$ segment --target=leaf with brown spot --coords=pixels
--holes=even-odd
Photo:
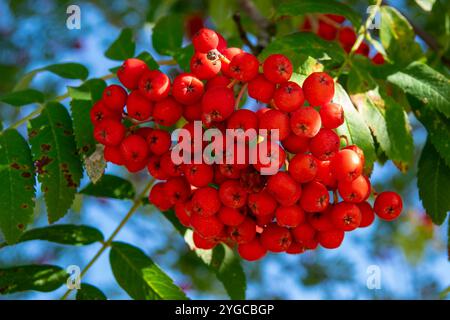
[[[17,242],[20,237],[25,226],[32,221],[34,205],[35,189],[34,169],[30,149],[25,139],[14,129],[8,129],[0,135],[0,180],[2,184],[2,189],[0,193],[0,227],[7,242],[10,244]]]
[[[37,131],[36,136],[30,136],[30,142],[39,182],[41,182],[41,189],[44,193],[49,222],[52,223],[58,220],[66,214],[72,204],[82,176],[82,170],[81,163],[76,151],[76,145],[73,135],[65,135],[66,130],[72,132],[72,121],[66,108],[57,102],[52,102],[47,104],[39,116],[30,121],[30,125],[29,132]],[[48,145],[50,148],[42,148],[43,145]]]

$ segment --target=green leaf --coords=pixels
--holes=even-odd
[[[335,88],[335,94],[333,101],[339,104],[341,104],[344,110],[345,123],[337,129],[338,134],[346,136],[350,144],[357,144],[364,152],[366,160],[366,166],[370,169],[376,159],[374,143],[371,133],[362,116],[355,108],[348,95],[339,83],[336,83]]]
[[[76,300],[107,300],[106,296],[101,290],[94,286],[89,284],[83,283],[82,282],[81,287],[77,292],[76,295]]]
[[[115,278],[120,286],[128,293],[130,297],[136,300],[185,300],[187,298],[183,291],[173,283],[173,280],[165,273],[148,257],[140,249],[125,243],[119,242],[113,242],[111,246],[110,259],[111,267]]]
[[[87,195],[98,197],[102,197],[120,199],[133,199],[135,196],[135,190],[133,186],[129,181],[117,176],[105,174],[96,184],[91,183],[81,190],[80,193]]]
[[[398,11],[395,8],[387,6],[382,6],[380,10],[381,15],[380,30],[380,40],[390,60],[399,64],[404,65],[420,58],[423,54],[419,44],[415,40],[415,33],[412,27],[404,16]]]
[[[70,103],[73,122],[74,133],[78,151],[83,157],[88,156],[94,152],[97,143],[93,136],[93,126],[90,120],[90,111],[94,103],[101,99],[103,91],[106,87],[106,82],[101,79],[90,79],[78,87],[68,87],[68,91],[69,95],[72,99]]]
[[[245,274],[239,260],[231,248],[221,243],[211,250],[205,250],[196,248],[192,239],[193,233],[191,229],[186,230],[184,237],[189,246],[210,270],[214,272],[219,280],[223,283],[224,287],[231,299],[236,300],[241,300],[245,299],[246,287],[246,281]]]
[[[193,241],[192,234],[192,230],[186,228],[180,223],[173,210],[170,210],[162,213],[173,225],[185,240],[190,249],[194,251],[199,260],[210,270],[215,273],[219,281],[221,281],[224,287],[231,299],[245,299],[246,287],[246,279],[244,271],[238,258],[230,248],[223,244],[219,244],[213,250],[205,250],[196,248]]]
[[[164,16],[157,21],[153,29],[152,38],[152,43],[154,48],[159,54],[172,56],[181,48],[183,37],[183,20],[181,16],[176,14]]]
[[[350,7],[344,4],[337,1],[331,0],[304,0],[300,1],[296,0],[291,0],[286,2],[282,2],[276,9],[277,17],[286,16],[294,16],[314,13],[329,14],[334,14],[341,15],[347,18],[353,25],[356,29],[361,23],[361,16]]]
[[[16,91],[6,94],[0,97],[0,101],[13,106],[18,107],[34,103],[40,103],[44,102],[44,95],[42,92],[32,89],[23,89],[25,90]]]
[[[418,181],[419,195],[426,212],[431,218],[434,223],[439,225],[443,223],[447,215],[447,212],[450,211],[450,198],[447,193],[450,189],[450,169],[439,155],[429,140],[428,140],[422,152],[418,167]]]
[[[83,80],[87,78],[89,74],[88,69],[84,65],[77,63],[62,63],[58,64],[48,65],[40,70],[45,70],[53,73],[63,78],[70,79],[78,79]]]
[[[194,49],[192,45],[189,45],[179,49],[175,52],[173,57],[177,62],[180,67],[183,71],[188,72],[190,71],[190,60],[194,53]]]
[[[0,134],[0,179],[2,186],[2,190],[0,193],[0,227],[7,242],[11,244],[17,242],[25,228],[26,225],[32,221],[33,215],[35,191],[34,185],[35,181],[34,168],[31,155],[30,147],[24,138],[14,129],[9,129]]]
[[[19,266],[0,269],[0,294],[7,294],[31,290],[43,292],[50,292],[55,290],[65,283],[68,274],[61,268],[57,266],[47,265],[26,265],[24,266]]]
[[[270,43],[263,51],[260,56],[260,59],[263,60],[271,54],[279,53],[288,56],[291,60],[294,66],[294,70],[300,67],[304,60],[304,56],[310,56],[322,62],[321,60],[327,60],[331,59],[332,63],[339,65],[344,61],[346,54],[340,46],[336,42],[326,41],[311,33],[294,33],[289,35],[277,38]]]
[[[110,46],[106,51],[105,54],[106,57],[112,60],[124,60],[133,57],[135,52],[135,43],[133,39],[133,31],[129,28],[123,29],[118,37]]]
[[[409,94],[420,100],[425,106],[439,111],[446,115],[446,117],[450,117],[450,80],[425,64],[418,62],[414,62],[404,69],[389,76],[388,81],[395,84]]]
[[[99,242],[104,240],[103,234],[97,229],[89,226],[81,225],[75,225],[67,224],[65,225],[56,225],[37,228],[29,230],[22,235],[20,239],[20,242],[35,240],[42,240],[62,244],[79,246],[91,244],[95,242]]]
[[[82,169],[80,159],[79,159],[73,134],[72,122],[68,112],[65,107],[58,103],[54,102],[50,102],[45,107],[39,116],[31,120],[28,130],[32,153],[38,175],[38,179],[41,184],[41,189],[44,193],[44,196],[47,208],[49,222],[52,223],[58,220],[64,216],[71,206],[82,176]]]

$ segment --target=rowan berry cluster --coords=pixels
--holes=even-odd
[[[329,41],[337,41],[346,52],[349,53],[357,39],[356,32],[352,26],[344,25],[342,24],[347,20],[343,16],[332,14],[325,14],[321,15],[316,15],[312,17],[306,17],[299,29],[305,32],[313,32],[323,39]],[[355,53],[369,57],[370,53],[370,47],[364,40],[355,51]],[[382,53],[376,52],[371,59],[374,64],[384,64],[385,61]]]
[[[144,62],[137,59],[127,59],[117,73],[118,78],[123,86],[111,85],[106,88],[102,99],[94,105],[91,111],[95,139],[105,146],[104,156],[107,161],[124,166],[132,173],[147,168],[151,176],[162,181],[154,185],[149,196],[149,201],[162,211],[173,209],[180,222],[185,226],[193,229],[193,240],[197,248],[211,249],[220,242],[237,247],[239,254],[245,259],[253,261],[262,258],[268,251],[295,254],[321,247],[330,249],[339,247],[343,240],[345,233],[372,224],[376,215],[383,220],[393,220],[401,214],[403,200],[395,192],[382,192],[376,197],[373,209],[368,201],[371,191],[370,181],[363,173],[365,158],[362,150],[357,145],[343,145],[335,129],[344,123],[343,107],[333,101],[334,81],[326,72],[311,73],[301,86],[290,80],[293,70],[292,62],[282,54],[269,55],[261,64],[256,56],[237,48],[228,48],[225,39],[213,30],[203,28],[195,34],[192,41],[196,50],[190,62],[191,72],[178,74],[172,81],[160,70],[150,70]],[[184,121],[184,127],[194,136],[194,121],[201,121],[204,128],[231,129],[255,129],[278,130],[280,143],[269,144],[268,158],[277,164],[278,173],[268,176],[261,174],[264,163],[220,163],[216,164],[198,163],[175,164],[171,155],[172,143],[169,128]],[[267,105],[259,110],[239,109],[239,97],[246,87],[249,96]],[[199,150],[192,144],[191,154],[204,151],[201,143]],[[226,145],[225,152],[234,149],[234,145]],[[252,141],[245,141],[248,150]],[[272,158],[276,147],[277,156]]]

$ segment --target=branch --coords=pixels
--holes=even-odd
[[[254,54],[255,53],[256,53],[257,48],[251,43],[243,26],[241,22],[241,16],[239,12],[235,12],[233,15],[233,19],[238,29],[239,35],[244,44],[248,46]]]
[[[85,268],[81,271],[80,276],[80,280],[94,264],[107,248],[110,246],[114,239],[121,230],[129,220],[142,203],[142,198],[145,197],[155,182],[153,177],[141,193],[135,199],[132,206],[119,224],[108,239],[103,243],[101,247],[94,256],[88,263]],[[73,289],[68,289],[65,293],[61,298],[61,300],[65,300],[69,295]]]

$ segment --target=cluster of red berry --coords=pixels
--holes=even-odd
[[[312,17],[306,17],[299,29],[302,31],[309,32],[313,32],[323,39],[329,41],[333,41],[337,40],[344,50],[348,53],[350,51],[357,39],[356,33],[353,27],[349,26],[342,26],[346,19],[342,16],[333,14],[325,14],[323,15],[316,15]],[[362,42],[356,50],[355,53],[369,57],[370,53],[370,47],[366,42]],[[374,64],[384,64],[385,61],[382,53],[376,52],[371,59]]]
[[[173,208],[182,225],[193,229],[193,241],[198,248],[210,249],[220,242],[238,246],[238,252],[245,260],[261,259],[269,251],[274,252],[301,253],[308,249],[315,249],[319,244],[325,248],[336,248],[342,243],[345,232],[371,225],[376,214],[384,220],[394,220],[402,211],[402,200],[396,192],[383,192],[376,197],[373,209],[367,201],[371,193],[370,180],[363,175],[364,153],[357,145],[347,145],[341,148],[341,138],[334,130],[344,123],[343,107],[331,101],[334,95],[334,81],[327,73],[319,72],[310,74],[301,86],[290,80],[293,70],[290,60],[285,55],[275,54],[268,57],[261,66],[256,56],[237,48],[227,48],[226,41],[215,31],[203,28],[192,37],[195,51],[191,61],[191,73],[181,73],[172,81],[159,70],[149,70],[145,63],[136,59],[127,59],[117,73],[120,81],[129,91],[118,85],[110,85],[105,89],[102,100],[96,103],[91,111],[95,139],[105,146],[104,155],[106,160],[125,167],[132,173],[147,167],[150,174],[161,182],[154,185],[149,196],[149,201],[163,212]],[[202,163],[189,163],[175,164],[171,156],[172,143],[169,131],[159,126],[170,127],[183,117],[187,122],[183,127],[194,135],[194,121],[201,121],[204,128],[231,129],[255,129],[278,130],[281,144],[275,144],[277,157],[268,147],[268,157],[277,164],[278,173],[268,176],[262,175],[260,171],[267,164],[231,163],[212,164]],[[238,98],[246,87],[249,96],[269,106],[256,112],[239,108]],[[195,149],[193,144],[192,153],[203,151]],[[151,121],[152,127],[142,125]]]

